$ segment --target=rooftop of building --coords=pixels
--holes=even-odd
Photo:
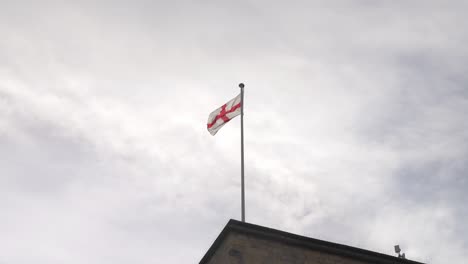
[[[257,225],[238,221],[231,219],[227,224],[209,249],[199,263],[202,264],[207,264],[221,244],[231,232],[239,233],[263,239],[276,241],[287,244],[291,246],[299,247],[354,259],[375,264],[423,264],[423,263],[401,258],[363,249],[345,245],[321,240],[298,235],[278,230]]]

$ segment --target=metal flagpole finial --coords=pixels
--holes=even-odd
[[[239,86],[240,88],[244,88],[245,84],[244,86],[244,83],[240,83]]]

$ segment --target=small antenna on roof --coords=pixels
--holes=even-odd
[[[401,253],[400,255],[401,250],[399,245],[395,245],[394,248],[396,254],[398,254],[398,258],[406,259],[405,253]]]

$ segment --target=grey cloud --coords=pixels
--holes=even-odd
[[[465,73],[467,57],[464,2],[417,1],[406,3],[390,1],[304,2],[285,3],[266,1],[174,1],[170,3],[158,1],[84,1],[48,2],[17,1],[0,3],[0,184],[0,203],[7,217],[0,219],[0,245],[7,253],[0,253],[0,262],[13,263],[74,263],[155,263],[192,263],[198,261],[228,219],[239,216],[239,123],[235,119],[215,137],[209,136],[204,125],[208,113],[238,92],[237,82],[246,82],[245,118],[247,194],[247,221],[391,254],[393,244],[400,243],[411,259],[440,263],[464,263],[467,246],[465,221],[467,217],[465,188],[467,129],[464,113],[468,110]]]

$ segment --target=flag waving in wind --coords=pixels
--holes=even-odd
[[[241,114],[241,94],[240,94],[219,108],[215,110],[210,114],[208,119],[207,128],[211,135],[215,135],[218,131],[222,127],[233,118]]]
[[[237,96],[211,113],[209,116],[207,124],[207,128],[211,135],[215,135],[218,131],[222,127],[233,118],[241,114],[240,122],[241,156],[241,216],[242,222],[245,222],[245,199],[244,176],[244,135],[243,130],[244,108],[244,89],[245,85],[240,82],[239,86],[241,93]]]

